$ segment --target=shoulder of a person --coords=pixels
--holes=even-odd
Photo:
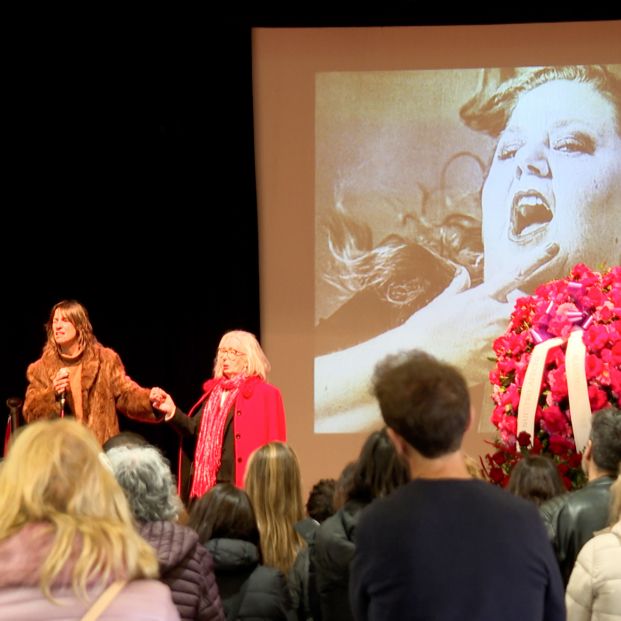
[[[567,494],[566,502],[563,503],[559,510],[559,516],[564,517],[574,517],[584,511],[590,511],[597,507],[601,509],[604,505],[607,510],[609,495],[609,490],[612,480],[610,477],[602,477],[590,482],[582,488]]]
[[[51,367],[51,361],[48,362],[43,355],[42,357],[33,362],[28,365],[27,370],[27,375],[38,375],[47,368]]]
[[[89,346],[89,348],[93,355],[103,360],[113,362],[120,361],[120,357],[118,353],[112,349],[108,347],[103,346],[98,341]]]
[[[269,589],[272,590],[285,591],[287,587],[287,579],[281,571],[275,568],[262,565],[257,565],[249,577],[249,582],[248,589],[251,590],[264,592]]]
[[[583,549],[585,552],[589,550],[595,553],[612,548],[619,549],[619,553],[621,554],[621,522],[617,522],[614,527],[604,532],[601,531],[584,544]]]
[[[347,512],[345,508],[341,508],[334,514],[323,521],[317,529],[314,543],[320,548],[325,544],[329,544],[330,541],[344,540],[350,541],[350,534],[353,529],[357,527],[362,510],[355,513]]]
[[[515,523],[520,524],[533,523],[543,526],[539,508],[533,502],[512,494],[506,489],[497,486],[485,481],[472,480],[473,487],[481,499],[486,496],[488,497],[489,507],[493,510],[503,511],[509,521],[515,515]]]
[[[192,529],[184,525],[167,520],[156,520],[158,521],[148,522],[141,524],[139,531],[142,537],[146,539],[153,545],[160,545],[164,543],[169,542],[177,548],[185,553],[198,545],[198,534]]]
[[[274,386],[263,379],[258,374],[247,378],[242,385],[241,393],[244,397],[249,398],[254,394],[271,395],[281,394],[280,393],[279,389]]]
[[[568,501],[570,494],[566,492],[553,497],[541,504],[539,508],[542,517],[547,520],[552,519],[557,515],[561,509]]]
[[[43,351],[41,357],[29,365],[28,371],[36,371],[40,369],[49,368],[53,368],[61,366],[61,362],[59,356],[53,348],[46,347]]]
[[[117,597],[114,604],[121,605],[129,600],[136,600],[135,602],[141,609],[134,614],[131,610],[127,611],[126,620],[131,621],[134,619],[152,619],[156,621],[160,619],[165,620],[177,618],[166,614],[171,611],[176,611],[172,599],[170,588],[161,581],[153,579],[138,579],[129,582]],[[151,616],[156,610],[161,614],[157,616]],[[144,610],[148,603],[150,610]],[[106,618],[104,613],[102,618]]]

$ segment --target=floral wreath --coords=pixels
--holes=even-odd
[[[485,475],[494,483],[505,486],[516,463],[526,454],[544,454],[553,459],[567,489],[575,489],[585,483],[585,476],[581,469],[581,451],[576,449],[566,372],[567,342],[573,332],[582,330],[586,407],[589,413],[610,406],[619,407],[621,400],[621,265],[602,272],[593,271],[583,264],[577,264],[568,277],[539,286],[533,295],[517,299],[507,331],[495,341],[493,347],[496,357],[496,365],[489,376],[493,389],[492,399],[495,405],[491,419],[500,436],[492,443],[496,450],[482,459]],[[526,393],[524,381],[535,346],[559,337],[544,355],[540,387],[533,403],[534,421],[532,434],[519,429],[518,412],[522,395]]]

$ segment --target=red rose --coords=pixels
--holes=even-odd
[[[594,385],[590,385],[588,388],[588,392],[591,409],[592,411],[596,411],[601,409],[608,404],[608,396],[605,392]]]
[[[518,298],[507,329],[494,343],[497,362],[489,377],[493,387],[492,396],[495,405],[491,419],[499,432],[499,438],[494,444],[503,456],[485,456],[490,469],[488,476],[499,484],[505,484],[514,465],[525,454],[552,454],[567,487],[581,486],[585,477],[580,468],[581,456],[576,450],[571,425],[565,363],[566,342],[548,352],[541,382],[539,398],[535,411],[534,434],[521,432],[517,438],[517,413],[525,375],[533,348],[539,343],[558,335],[566,341],[572,331],[582,328],[582,336],[587,352],[584,363],[589,398],[592,411],[611,405],[619,407],[621,396],[621,265],[602,273],[593,271],[583,264],[578,264],[572,270],[568,278],[552,281],[539,286],[533,295]]]

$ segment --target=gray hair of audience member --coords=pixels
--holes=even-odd
[[[418,453],[427,458],[436,458],[458,450],[470,420],[470,397],[465,379],[457,369],[420,350],[414,350],[389,356],[377,365],[373,378],[373,392],[379,403],[382,416],[386,424],[408,442]]]
[[[140,522],[169,521],[175,520],[184,507],[177,493],[175,481],[170,469],[169,463],[159,450],[151,446],[121,446],[109,450],[106,454],[110,462],[116,479],[124,490],[135,519]]]
[[[114,448],[117,448],[123,446],[127,447],[140,446],[149,446],[148,442],[144,437],[137,433],[130,431],[122,431],[117,434],[109,438],[102,446],[103,451],[106,453]]]
[[[598,411],[593,414],[590,438],[592,444],[591,455],[593,461],[598,468],[614,476],[617,476],[621,459],[621,411],[613,407],[609,407]]]

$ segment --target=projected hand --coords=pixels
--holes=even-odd
[[[470,384],[480,383],[491,366],[487,358],[492,354],[491,343],[505,330],[516,299],[521,295],[520,289],[536,271],[542,268],[558,254],[559,248],[557,244],[550,245],[533,253],[528,263],[502,280],[498,278],[467,290],[463,290],[463,275],[458,274],[449,287],[425,307],[417,312],[401,327],[412,335],[406,338],[412,344],[458,367],[464,374]]]

